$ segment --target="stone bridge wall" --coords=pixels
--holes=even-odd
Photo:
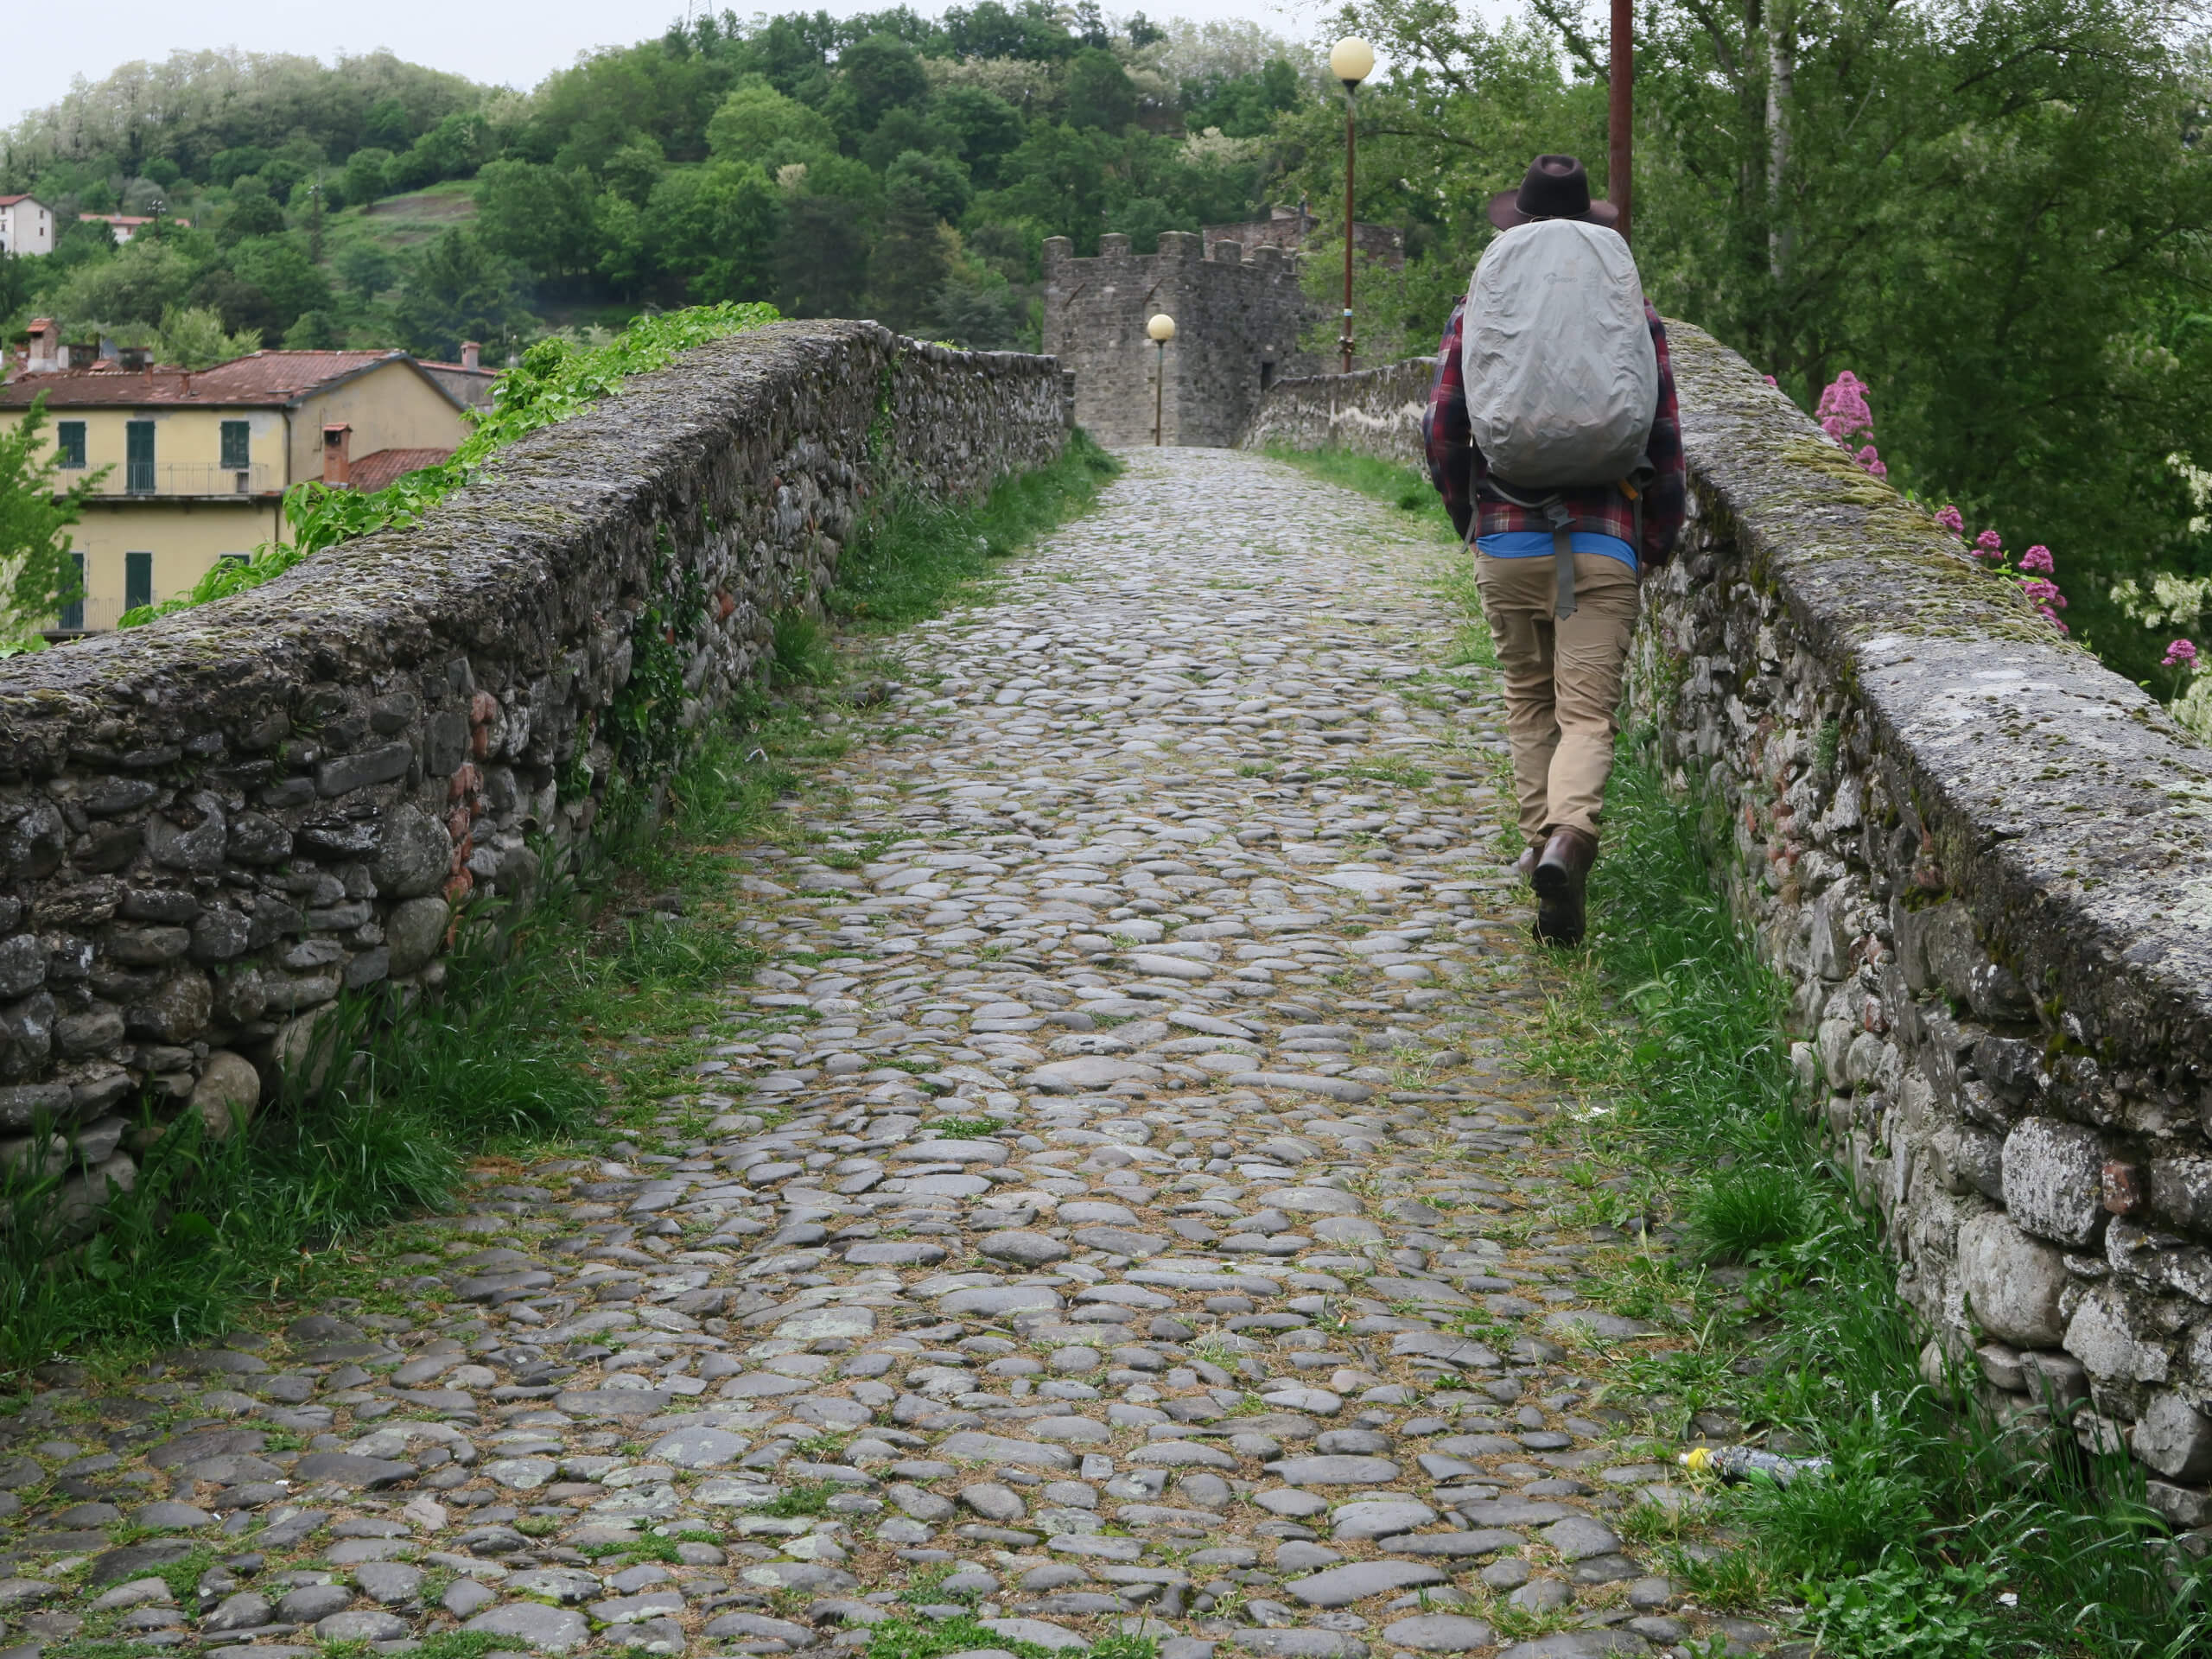
[[[250,594],[0,665],[0,1160],[18,1161],[43,1126],[70,1141],[79,1201],[131,1174],[129,1116],[150,1096],[157,1116],[198,1109],[219,1131],[345,989],[436,985],[455,907],[467,895],[526,899],[546,854],[563,861],[588,839],[614,773],[619,715],[663,738],[655,758],[761,671],[777,612],[815,604],[868,498],[893,485],[956,499],[1058,454],[1065,435],[1058,367],[1047,357],[959,353],[899,339],[871,322],[782,324],[699,348],[578,416],[520,442],[417,525],[350,542]]]
[[[1676,563],[1648,586],[1630,694],[1675,785],[1699,805],[1740,916],[1791,988],[1796,1061],[1807,1102],[1865,1201],[1883,1216],[1903,1298],[1927,1323],[1929,1370],[1947,1354],[2008,1414],[2080,1402],[2072,1425],[2085,1445],[2129,1447],[2149,1472],[2152,1501],[2180,1528],[2212,1522],[2212,753],[2190,741],[2146,695],[2061,639],[2006,585],[1974,567],[1957,541],[1859,471],[1785,397],[1700,330],[1672,325],[1695,515]],[[1412,462],[1426,360],[1282,385],[1267,400],[1246,442],[1332,443]]]

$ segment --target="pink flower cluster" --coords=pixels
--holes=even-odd
[[[2177,639],[2170,643],[2160,666],[2171,668],[2195,669],[2198,656],[2197,647],[2188,639]]]
[[[1872,419],[1866,397],[1868,387],[1847,369],[1822,391],[1815,413],[1823,429],[1838,445],[1850,453],[1857,438],[1872,438]],[[1886,479],[1888,470],[1872,443],[1867,442],[1854,451],[1853,459],[1867,474],[1878,479]]]
[[[1873,423],[1866,396],[1868,386],[1847,368],[1823,391],[1815,413],[1824,430],[1840,445],[1848,448],[1852,440],[1861,433],[1872,437]]]
[[[1999,531],[1988,528],[1975,537],[1967,550],[1972,556],[1989,565],[1997,573],[2012,577],[2032,604],[2062,634],[2071,632],[2057,613],[2068,607],[2068,601],[2051,576],[2055,575],[2055,560],[2047,545],[2032,544],[2009,565]],[[1964,518],[1957,506],[1947,505],[1935,514],[1936,523],[1953,533],[1964,537]]]
[[[1888,470],[1872,442],[1873,424],[1866,384],[1847,368],[1825,388],[1814,411],[1823,430],[1873,478],[1886,478]],[[2031,544],[2013,563],[2008,563],[1999,532],[1989,528],[1974,537],[1968,550],[1972,556],[2018,582],[2024,594],[2062,634],[2070,632],[2058,613],[2069,602],[2055,581],[2055,561],[2047,545]],[[1958,507],[1947,505],[1935,514],[1936,524],[1963,538],[1966,523]],[[2194,664],[2195,646],[2183,639],[2170,647],[2167,666]]]

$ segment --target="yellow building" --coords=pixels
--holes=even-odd
[[[41,393],[64,474],[105,467],[111,469],[71,533],[86,597],[57,619],[53,632],[67,634],[111,628],[123,611],[187,592],[219,558],[247,558],[260,543],[283,538],[282,493],[305,479],[371,490],[451,454],[468,431],[461,400],[414,359],[401,352],[264,352],[194,372],[154,365],[136,352],[87,365],[25,373],[0,388],[0,419],[12,423]],[[35,322],[32,361],[57,359]]]

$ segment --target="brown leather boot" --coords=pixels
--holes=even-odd
[[[1533,933],[1540,942],[1561,946],[1580,945],[1586,934],[1586,880],[1597,855],[1598,843],[1594,835],[1569,826],[1555,830],[1537,863],[1531,880],[1540,901]]]
[[[1517,874],[1525,883],[1533,884],[1535,868],[1543,850],[1542,846],[1532,845],[1525,849],[1514,867]]]

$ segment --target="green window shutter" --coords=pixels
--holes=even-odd
[[[226,470],[243,469],[250,467],[250,423],[245,421],[224,421],[220,428],[221,466]]]
[[[125,583],[124,608],[129,611],[153,604],[153,554],[149,551],[133,551],[125,553]]]
[[[68,555],[73,580],[73,597],[60,607],[57,620],[59,631],[71,632],[81,632],[85,626],[86,555],[80,551],[73,551]]]
[[[58,421],[55,429],[59,465],[65,469],[81,469],[86,467],[86,425],[84,421]]]
[[[126,422],[126,489],[132,493],[153,493],[156,487],[155,461],[155,424],[151,420]]]

